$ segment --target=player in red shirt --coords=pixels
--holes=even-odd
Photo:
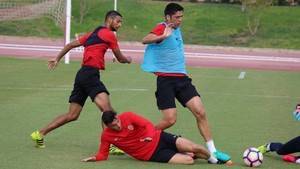
[[[193,164],[195,158],[207,159],[211,163],[218,163],[218,161],[210,157],[210,153],[202,146],[194,143],[186,138],[181,137],[156,129],[152,123],[148,120],[132,112],[125,112],[118,115],[112,111],[102,113],[102,121],[106,124],[107,128],[102,132],[101,139],[101,143],[97,154],[81,160],[85,162],[107,160],[110,145],[112,144],[119,148],[131,156],[138,160],[170,163],[183,164]]]
[[[105,69],[104,55],[109,47],[117,59],[121,63],[131,63],[131,57],[125,57],[121,52],[119,48],[117,39],[114,33],[116,31],[122,26],[122,15],[116,11],[110,11],[106,13],[104,25],[97,28],[92,32],[82,36],[79,39],[69,43],[60,51],[57,57],[48,61],[48,68],[52,70],[56,68],[59,62],[66,53],[72,49],[80,46],[84,46],[84,49],[82,65],[80,69],[77,73],[75,79],[73,90],[69,99],[69,108],[68,112],[57,117],[45,127],[32,133],[31,138],[36,142],[36,147],[41,148],[45,148],[44,137],[51,131],[69,122],[77,120],[82,110],[88,95],[91,99],[102,112],[107,111],[111,111],[112,109],[109,98],[109,93],[104,84],[100,80],[100,76],[99,69]]]

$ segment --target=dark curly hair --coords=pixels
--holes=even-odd
[[[106,111],[102,113],[102,122],[106,125],[107,125],[113,122],[114,118],[115,120],[116,118],[117,113],[113,111]]]

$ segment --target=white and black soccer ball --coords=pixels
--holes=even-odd
[[[249,148],[248,148],[244,151],[243,155],[243,159],[245,164],[250,167],[257,167],[261,165],[263,161],[263,156],[261,152],[256,148],[252,147]]]

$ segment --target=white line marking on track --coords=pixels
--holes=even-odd
[[[283,99],[292,98],[296,98],[296,99],[300,98],[299,96],[295,96],[279,95],[268,95],[244,94],[230,93],[212,92],[202,92],[202,93],[210,95],[216,95],[235,96],[251,97],[264,98],[269,98],[280,99],[285,98]],[[72,90],[71,86],[70,88],[64,87],[0,87],[0,90],[39,90],[58,91],[70,91]],[[130,91],[139,92],[148,92],[149,90],[150,89],[136,88],[111,88],[113,89],[109,89],[109,91],[121,91],[126,92]]]
[[[0,90],[40,90],[61,91],[70,91],[72,90],[71,86],[70,88],[64,87],[0,87]],[[148,91],[148,89],[138,88],[111,88],[113,89],[108,89],[108,91],[130,91],[141,92]]]
[[[240,60],[259,61],[263,61],[284,62],[291,62],[300,63],[300,58],[296,57],[273,56],[253,55],[248,55],[230,54],[214,53],[194,52],[185,52],[186,57],[189,58],[200,58],[213,59],[234,60]],[[0,49],[4,49],[23,50],[44,51],[60,51],[62,48],[62,46],[55,46],[35,45],[34,45],[12,44],[0,43]],[[128,52],[141,53],[141,57],[144,52],[144,50],[121,49],[123,50],[121,51]],[[76,48],[71,52],[80,52],[82,51]]]
[[[251,97],[266,98],[272,98],[276,99],[279,98],[277,99],[285,98],[283,99],[292,98],[298,98],[296,99],[300,98],[299,96],[295,96],[279,95],[266,95],[250,94],[242,94],[232,93],[228,93],[212,92],[203,92],[201,93],[212,95],[218,95],[233,96]]]

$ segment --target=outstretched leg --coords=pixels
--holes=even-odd
[[[72,121],[74,121],[78,119],[81,111],[82,111],[82,106],[80,104],[76,103],[70,103],[69,107],[69,111],[66,113],[58,116],[46,126],[39,131],[43,136],[47,135],[48,133],[57,128],[63,125]]]
[[[296,137],[292,139],[286,143],[284,144],[277,150],[275,151],[280,155],[284,155],[293,153],[300,152],[300,136]],[[270,148],[272,148],[272,142],[270,145]]]
[[[196,119],[197,125],[198,128],[200,133],[206,142],[212,140],[212,135],[209,127],[208,120],[206,114],[205,109],[200,97],[199,96],[195,96],[186,103],[187,108],[193,113]]]
[[[184,153],[189,152],[194,153],[197,158],[204,159],[208,160],[210,156],[209,152],[202,146],[191,141],[187,139],[182,137],[178,137],[176,141],[176,146],[178,150],[180,153]]]
[[[44,140],[44,136],[46,135],[53,130],[67,123],[78,119],[79,116],[81,111],[82,111],[82,106],[79,104],[74,102],[69,104],[69,111],[66,113],[58,116],[48,124],[48,125],[41,129],[32,133],[31,136],[32,140],[35,141],[37,149],[38,148],[43,148],[45,147]]]
[[[208,120],[206,114],[205,109],[200,97],[199,96],[195,96],[189,100],[186,104],[186,106],[194,115],[196,119],[197,125],[200,133],[206,142],[207,147],[211,155],[211,156],[215,156],[219,161],[226,163],[228,162],[228,165],[233,162],[230,161],[231,157],[227,154],[223,152],[219,151],[216,150],[208,122]]]

